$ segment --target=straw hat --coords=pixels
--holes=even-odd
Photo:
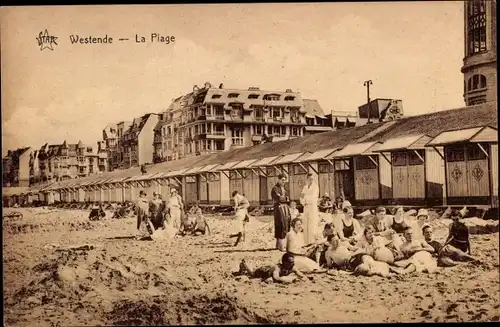
[[[429,216],[428,211],[425,209],[419,209],[418,214],[417,212],[417,217],[422,216],[424,216],[428,218]]]

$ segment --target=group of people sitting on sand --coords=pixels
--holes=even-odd
[[[245,260],[241,261],[238,272],[233,275],[247,275],[253,278],[271,279],[277,282],[289,283],[310,273],[338,274],[342,272],[349,272],[356,275],[389,277],[392,273],[398,275],[406,275],[412,273],[435,273],[438,267],[449,267],[461,262],[480,262],[472,256],[468,227],[463,223],[464,210],[453,209],[450,213],[452,220],[446,240],[442,243],[433,238],[433,229],[428,222],[429,216],[425,209],[418,210],[416,219],[405,214],[402,207],[397,208],[394,216],[388,215],[384,207],[377,208],[374,219],[362,228],[359,222],[353,218],[353,207],[348,205],[341,210],[343,214],[325,223],[322,231],[312,243],[304,244],[303,222],[299,215],[290,222],[291,228],[286,237],[286,250],[278,264],[265,266],[255,269]]]
[[[153,237],[158,230],[167,230],[166,236],[171,238],[176,235],[186,236],[187,235],[192,235],[196,236],[211,233],[209,225],[198,204],[196,203],[186,212],[184,209],[184,203],[182,198],[175,187],[171,187],[169,196],[166,201],[163,201],[160,193],[153,192],[153,199],[149,200],[145,191],[140,191],[139,197],[136,203],[137,213],[137,229],[139,232],[139,237],[144,237],[144,233],[149,237]]]

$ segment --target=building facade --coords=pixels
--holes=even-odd
[[[221,86],[214,89],[208,81],[202,89],[195,85],[192,92],[176,99],[166,111],[160,114],[162,119],[155,129],[154,143],[155,147],[155,162],[175,160],[187,157],[217,152],[269,142],[279,141],[303,136],[305,132],[307,110],[301,97],[300,93],[290,90],[275,92],[261,90],[257,87],[251,87],[246,90],[226,89]]]
[[[76,144],[68,144],[65,140],[62,144],[52,145],[45,144],[38,151],[34,151],[28,160],[29,164],[29,185],[35,185],[41,183],[47,183],[99,174],[106,171],[106,157],[98,154],[98,147],[85,145],[80,141]]]
[[[2,169],[3,178],[2,183],[4,187],[25,187],[29,186],[29,171],[30,157],[32,154],[32,150],[29,146],[12,151],[9,150],[7,156],[3,158],[3,162]]]
[[[149,113],[135,119],[131,122],[125,121],[120,122],[115,125],[107,125],[103,131],[103,145],[105,146],[108,160],[108,170],[125,169],[153,162],[154,146],[154,134],[159,118],[158,114],[153,113]]]
[[[464,53],[463,65],[461,70],[464,76],[464,98],[466,105],[473,105],[497,100],[497,88],[496,41],[496,0],[472,0],[464,2]]]

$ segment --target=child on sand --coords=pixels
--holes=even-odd
[[[202,214],[197,214],[196,219],[192,228],[192,231],[193,235],[197,236],[201,235],[205,235],[208,230],[208,232],[209,236],[211,233],[210,228],[206,219]]]
[[[290,204],[290,214],[291,220],[292,220],[299,217],[300,214],[298,208],[297,210],[297,205],[295,201],[291,201]]]
[[[240,269],[237,273],[233,273],[234,276],[241,275],[247,275],[251,278],[260,278],[263,280],[270,278],[272,278],[274,282],[283,283],[293,283],[297,278],[304,279],[305,277],[295,266],[294,255],[290,253],[285,253],[282,257],[281,263],[279,263],[276,265],[268,265],[254,269],[243,259],[240,264]]]

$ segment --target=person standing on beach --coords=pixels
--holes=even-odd
[[[159,193],[154,192],[153,194],[153,198],[150,203],[151,220],[156,230],[157,229],[164,227],[164,217],[162,212],[163,210],[163,201],[162,201]]]
[[[284,186],[286,179],[284,175],[280,174],[278,177],[278,181],[276,185],[272,188],[271,193],[271,197],[273,201],[274,217],[274,226],[276,242],[276,249],[285,252],[285,240],[286,236],[290,229],[291,218],[290,213],[290,209],[288,205],[289,199],[287,195]]]
[[[248,213],[248,209],[250,205],[248,200],[236,190],[232,194],[233,200],[235,204],[235,219],[236,233],[230,236],[231,238],[236,237],[238,238],[233,246],[237,246],[244,236],[245,234],[245,219]]]
[[[149,234],[152,234],[154,231],[154,229],[149,219],[149,202],[146,197],[147,195],[145,191],[141,190],[139,194],[139,198],[138,198],[136,203],[137,213],[137,229],[140,234],[141,230],[141,225],[144,221],[146,223],[146,227],[150,229]]]
[[[170,217],[172,221],[173,226],[178,229],[180,228],[181,224],[181,220],[183,205],[183,201],[181,196],[177,193],[177,190],[173,185],[170,189],[170,193],[171,193],[167,201],[167,206],[169,209]]]
[[[304,238],[306,244],[312,243],[316,238],[319,221],[318,199],[319,197],[319,187],[313,179],[312,173],[307,173],[307,181],[301,193],[300,200],[301,203],[304,207],[302,218],[303,222]]]

